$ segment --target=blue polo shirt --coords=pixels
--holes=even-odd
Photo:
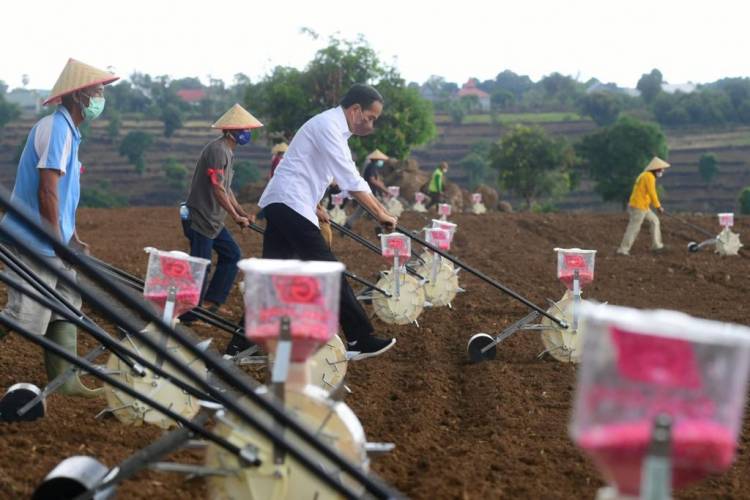
[[[63,242],[68,243],[72,237],[75,230],[75,218],[80,195],[80,163],[78,159],[78,150],[81,140],[81,135],[65,106],[59,106],[56,112],[41,119],[34,125],[29,134],[18,165],[11,201],[26,208],[38,223],[42,221],[39,209],[39,186],[40,178],[39,169],[53,169],[61,172],[58,187],[59,217],[58,223]],[[0,222],[0,226],[31,246],[40,253],[47,256],[55,256],[51,246],[35,236],[32,231],[11,214],[6,214]]]

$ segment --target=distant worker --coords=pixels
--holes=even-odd
[[[390,158],[377,148],[366,157],[366,163],[362,177],[368,184],[373,194],[379,198],[387,194],[387,188],[383,182],[380,173],[385,162]],[[363,216],[365,211],[361,205],[357,204],[355,211],[346,219],[345,226],[351,229],[357,220]]]
[[[652,239],[652,251],[661,252],[664,248],[661,235],[659,219],[650,208],[652,206],[660,212],[664,212],[657,195],[656,186],[656,179],[662,177],[665,169],[671,165],[657,157],[653,158],[642,173],[637,178],[629,202],[628,210],[629,222],[621,244],[616,253],[622,255],[629,255],[630,250],[639,232],[644,219],[649,222]]]
[[[334,179],[342,191],[350,193],[358,203],[363,204],[385,227],[395,228],[397,219],[391,216],[372,194],[368,185],[360,175],[352,159],[348,141],[352,135],[365,136],[374,132],[374,123],[383,111],[383,99],[378,91],[367,85],[355,84],[346,93],[339,105],[313,117],[302,126],[291,141],[288,151],[262,195],[258,205],[264,210],[267,222],[263,243],[263,258],[294,259],[317,261],[337,261],[319,231],[320,220],[326,221],[328,217],[319,204],[327,188]],[[345,277],[341,276],[339,322],[348,341],[348,349],[357,353],[353,359],[361,359],[378,355],[395,345],[396,339],[382,339],[373,335],[374,328]]]
[[[288,145],[283,142],[277,144],[272,147],[272,157],[269,175],[269,179],[272,177],[278,165],[281,161],[284,155],[288,148]]]
[[[434,171],[428,185],[428,196],[431,198],[426,207],[428,209],[432,206],[445,201],[444,198],[445,180],[444,179],[449,167],[447,162],[441,162]]]
[[[212,251],[218,255],[216,268],[202,298],[202,303],[209,311],[226,315],[227,311],[221,309],[221,305],[225,303],[238,271],[237,263],[241,258],[241,250],[225,226],[227,213],[238,226],[245,229],[254,221],[254,217],[246,212],[238,202],[230,187],[232,183],[234,150],[239,145],[245,145],[250,141],[252,129],[264,126],[255,117],[239,105],[235,105],[213,124],[212,128],[222,130],[222,135],[205,146],[196,165],[186,203],[187,213],[181,213],[183,230],[190,243],[190,255],[211,260]],[[196,318],[189,312],[180,317],[182,321],[189,322]],[[209,269],[205,275],[208,282]]]
[[[64,243],[85,253],[89,252],[89,247],[79,239],[76,228],[76,213],[80,197],[80,176],[82,168],[78,156],[81,139],[80,127],[83,122],[90,123],[102,113],[105,105],[104,86],[118,79],[115,75],[70,58],[44,104],[59,104],[55,112],[42,118],[32,127],[19,160],[11,200],[15,205],[25,208],[37,222],[44,223]],[[25,329],[37,335],[44,335],[71,355],[77,355],[77,327],[13,288],[9,288],[7,305],[0,315],[18,323]],[[72,279],[76,279],[76,272],[56,255],[51,245],[38,238],[33,231],[9,213],[0,223],[3,229],[29,246],[47,262]],[[81,308],[81,296],[23,252],[13,248],[11,243],[11,250],[34,275],[76,307]],[[68,362],[45,350],[44,358],[47,374],[50,381],[67,371],[70,366]],[[88,389],[75,376],[68,379],[59,390],[60,394],[93,397],[101,391]],[[20,280],[11,270],[5,270],[8,274]],[[0,331],[0,338],[7,332]]]

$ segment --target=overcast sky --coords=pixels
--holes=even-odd
[[[591,77],[633,88],[641,74],[659,67],[668,83],[706,82],[727,76],[749,76],[750,38],[748,34],[748,2],[723,0],[695,2],[668,0],[538,0],[451,2],[412,0],[345,1],[333,0],[238,1],[158,0],[83,1],[73,0],[3,0],[0,4],[0,78],[13,87],[20,86],[23,73],[29,75],[31,88],[51,88],[69,56],[100,68],[110,67],[123,78],[135,71],[174,77],[197,76],[207,84],[208,75],[231,82],[233,75],[242,71],[256,81],[276,65],[304,66],[333,33],[349,39],[361,32],[383,60],[394,63],[407,81],[423,82],[433,73],[459,83],[472,76],[488,80],[505,68],[537,79],[556,70],[584,81]],[[321,35],[317,42],[299,31],[307,26]]]

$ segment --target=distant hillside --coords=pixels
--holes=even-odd
[[[188,181],[201,150],[217,133],[209,127],[209,122],[193,121],[187,123],[169,139],[163,137],[161,121],[123,121],[120,138],[132,130],[145,130],[154,135],[155,143],[146,155],[146,171],[140,176],[107,138],[105,121],[95,122],[80,155],[86,170],[82,177],[84,190],[108,185],[111,192],[127,199],[131,205],[174,205],[185,196],[185,190],[175,186],[166,176],[163,167],[168,158],[173,157],[188,168]],[[707,211],[734,210],[740,189],[750,184],[750,128],[736,128],[725,132],[694,131],[686,132],[666,131],[670,146],[670,160],[674,166],[663,179],[667,206],[674,210]],[[453,125],[445,115],[437,115],[438,134],[433,143],[413,151],[412,155],[424,170],[432,170],[440,160],[454,164],[449,173],[450,180],[466,186],[467,176],[457,165],[475,143],[482,140],[495,142],[516,119],[540,125],[552,135],[563,136],[573,141],[596,129],[595,124],[576,115],[530,115],[501,116],[497,124],[484,117],[469,117],[462,125]],[[12,185],[16,167],[14,157],[18,146],[25,138],[34,120],[25,120],[12,123],[0,130],[0,182],[8,187]],[[562,209],[595,211],[618,210],[617,206],[603,204],[585,179],[579,189],[557,205]],[[260,141],[236,149],[236,161],[250,160],[266,175],[271,153],[266,144]],[[710,189],[706,188],[698,173],[697,165],[701,154],[712,151],[720,161],[719,172]]]

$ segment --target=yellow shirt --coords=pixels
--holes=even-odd
[[[635,208],[642,210],[648,210],[651,204],[657,209],[661,206],[658,197],[656,190],[656,179],[652,172],[647,171],[640,174],[636,180],[629,202],[629,206]]]

